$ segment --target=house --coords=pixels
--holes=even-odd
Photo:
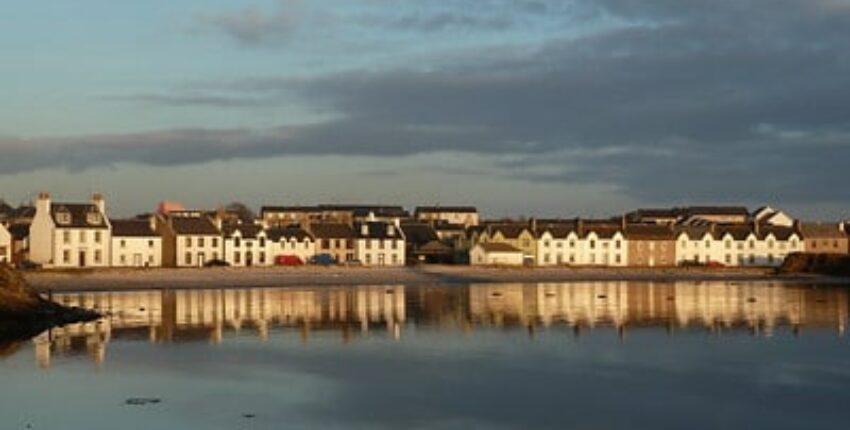
[[[845,254],[848,252],[848,237],[844,230],[844,225],[840,223],[799,222],[797,225],[797,230],[804,243],[803,252],[810,253]]]
[[[721,263],[728,266],[779,266],[789,253],[803,251],[803,245],[799,235],[794,228],[778,226],[764,226],[757,223],[752,224],[726,225],[716,225],[713,235],[723,257]]]
[[[29,260],[29,243],[30,223],[17,223],[8,225],[7,229],[11,235],[12,240],[11,249],[11,262],[15,264]]]
[[[475,243],[505,243],[523,252],[525,263],[531,265],[536,264],[537,258],[537,238],[533,226],[520,222],[488,224],[483,231],[477,235]]]
[[[364,221],[354,223],[353,228],[356,235],[355,257],[365,266],[401,266],[406,263],[405,256],[406,252],[405,237],[399,225],[390,222],[380,221]]]
[[[420,206],[415,208],[414,216],[417,221],[429,223],[444,223],[461,225],[466,228],[479,225],[479,217],[477,209],[471,206]]]
[[[314,237],[316,246],[316,255],[329,255],[333,257],[336,262],[340,263],[353,261],[356,259],[355,254],[355,246],[356,236],[354,231],[350,225],[344,223],[328,222],[312,223],[309,228],[310,234]]]
[[[567,265],[576,265],[581,257],[580,256],[582,246],[576,223],[572,223],[557,222],[555,223],[546,223],[538,224],[537,246],[538,248],[536,253],[539,257],[536,263],[540,266]]]
[[[116,267],[162,267],[162,238],[156,232],[156,219],[152,216],[145,219],[114,219],[109,221],[112,227],[111,262],[111,266]]]
[[[12,264],[12,235],[3,222],[0,222],[0,264]]]
[[[222,259],[224,255],[223,250],[223,243],[220,225],[200,211],[174,211],[167,214],[157,214],[156,219],[157,232],[162,238],[162,262],[165,267],[202,267],[209,261]]]
[[[722,242],[716,240],[714,235],[716,226],[715,224],[704,224],[702,225],[681,225],[675,227],[676,241],[675,256],[676,254],[676,265],[697,264],[706,264],[717,263],[726,264],[723,249]]]
[[[753,221],[765,225],[770,225],[788,227],[794,226],[795,220],[786,213],[780,210],[777,210],[769,206],[764,206],[753,212],[752,217]]]
[[[262,206],[260,213],[260,217],[265,224],[271,227],[284,227],[292,225],[308,226],[309,224],[322,221],[322,212],[318,206]]]
[[[261,211],[261,219],[269,226],[283,227],[296,224],[306,227],[313,223],[326,222],[351,224],[356,221],[366,220],[371,216],[378,221],[396,222],[409,217],[409,213],[400,206],[372,205],[353,205],[323,204],[314,206],[262,206]]]
[[[223,226],[222,231],[224,247],[223,252],[224,260],[232,266],[239,267],[268,266],[273,265],[273,259],[269,250],[269,243],[267,239],[267,234],[264,227],[258,224],[232,224]]]
[[[640,267],[671,267],[676,265],[676,237],[672,226],[665,224],[625,224],[624,236],[628,245],[627,260],[629,266]]]
[[[266,232],[269,243],[270,254],[273,259],[281,257],[295,257],[303,263],[307,263],[316,253],[316,242],[314,237],[306,230],[296,225],[291,226],[272,228]]]
[[[594,266],[619,267],[626,266],[628,262],[628,250],[626,238],[623,233],[622,224],[608,220],[580,220],[580,230],[583,234],[583,245],[580,255],[579,264]]]
[[[507,243],[497,242],[478,242],[470,251],[470,265],[498,265],[523,266],[525,259],[525,255],[523,251]]]
[[[681,212],[680,222],[687,224],[697,220],[721,224],[745,224],[749,222],[750,218],[750,214],[747,208],[742,206],[692,206],[679,209]]]
[[[443,242],[432,225],[424,222],[407,222],[401,224],[401,228],[404,234],[406,245],[406,256],[409,263],[450,263],[454,261],[454,249]]]
[[[29,250],[29,259],[48,268],[70,268],[103,267],[109,266],[109,252],[111,237],[111,227],[105,213],[105,202],[102,195],[95,193],[90,203],[52,203],[49,193],[40,193],[36,205],[35,213],[30,227]]]

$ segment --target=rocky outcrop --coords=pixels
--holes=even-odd
[[[98,313],[86,309],[66,307],[45,299],[31,291],[23,277],[18,272],[6,265],[0,265],[0,350],[3,344],[32,337],[50,328],[77,322],[89,321],[101,318]]]

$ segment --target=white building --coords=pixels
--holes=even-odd
[[[470,265],[494,265],[523,266],[525,259],[523,251],[507,243],[499,242],[479,242],[470,249]]]
[[[0,222],[0,264],[6,263],[11,265],[12,259],[12,238],[11,234],[4,224]]]
[[[759,267],[773,267],[781,265],[787,255],[793,252],[801,252],[803,248],[802,240],[794,228],[777,225],[762,225],[756,223],[752,224],[691,226],[680,229],[677,237],[676,252],[677,264],[696,262],[702,264],[713,262],[732,267],[746,266]]]
[[[403,266],[405,262],[406,245],[403,233],[398,224],[380,221],[356,222],[353,227],[357,236],[355,242],[355,257],[365,266]]]
[[[184,211],[156,216],[157,233],[162,237],[163,257],[163,265],[167,267],[201,267],[212,260],[221,260],[223,256],[223,242],[220,228],[214,221],[199,211]]]
[[[224,241],[224,260],[232,266],[237,267],[269,266],[273,264],[273,259],[269,251],[269,242],[267,239],[267,233],[262,225],[254,224],[241,224],[226,226],[222,229]]]
[[[105,213],[105,202],[101,194],[94,194],[91,203],[53,203],[48,193],[40,193],[36,205],[36,211],[30,229],[30,244],[29,257],[31,261],[41,264],[46,268],[67,268],[106,267],[110,264],[109,257],[109,250],[111,238],[111,228]]]
[[[155,219],[152,217],[147,219],[110,220],[112,231],[111,264],[114,267],[162,267],[162,239],[155,231],[156,226]]]
[[[297,226],[292,226],[288,227],[268,229],[267,233],[271,258],[276,259],[279,257],[296,257],[303,263],[307,263],[316,253],[316,242],[313,236],[304,229]]]

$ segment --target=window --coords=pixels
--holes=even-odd
[[[191,265],[192,263],[192,256],[190,252],[186,252],[188,253],[185,253],[185,257],[184,261],[186,265]]]
[[[547,248],[550,247],[550,242],[547,240],[545,240],[543,245]]]
[[[732,263],[731,255],[730,254],[726,254],[725,257],[725,262],[727,265]]]
[[[191,237],[186,237],[185,240],[185,246],[187,247],[191,247],[192,245],[192,241]]]
[[[752,240],[750,240],[749,243],[749,247],[750,249],[754,249],[755,247],[755,242]]]
[[[254,243],[252,242],[254,241],[246,241],[246,243],[245,243],[247,248],[252,248]]]
[[[334,247],[336,248],[340,248],[341,244],[340,246],[340,240],[338,239],[337,238],[334,242]]]
[[[682,248],[685,249],[687,248],[687,240],[682,240],[681,245]]]
[[[234,247],[239,248],[241,245],[241,241],[239,237],[233,239],[234,243]]]
[[[321,248],[326,249],[328,249],[330,246],[330,241],[327,239],[322,239],[321,242]]]
[[[98,264],[102,262],[102,254],[101,250],[95,250],[95,263],[99,263]]]
[[[571,263],[575,263],[575,254],[570,254],[569,257],[569,262]]]
[[[94,233],[94,237],[95,243],[101,243],[102,239],[102,233],[98,231]]]
[[[731,245],[732,245],[731,241],[727,240],[725,243],[725,248],[727,249],[731,249]]]
[[[304,247],[305,249],[309,249],[310,245],[310,240],[308,239],[306,239],[304,243]]]
[[[767,243],[767,245],[769,249],[773,249],[774,245],[774,244],[773,240],[769,240]]]
[[[126,255],[122,254],[120,256],[120,263],[123,265],[127,264],[126,263]]]
[[[365,257],[365,264],[369,265],[370,263],[371,265],[371,254],[366,254]]]
[[[87,223],[91,225],[96,225],[100,224],[102,220],[100,214],[96,212],[89,212],[87,215]]]
[[[202,237],[201,237],[197,239],[198,247],[199,247],[203,248],[205,245],[205,239]]]
[[[266,245],[265,240],[266,239],[262,237],[260,238],[259,239],[259,247],[265,247]]]
[[[382,238],[379,242],[379,249],[384,250],[385,248],[385,242]]]
[[[563,242],[559,241],[557,242],[556,243],[556,248],[561,249],[563,248]]]
[[[126,240],[122,240],[124,239],[120,240],[120,248],[126,248]]]
[[[265,252],[260,252],[259,257],[259,261],[262,265],[263,264],[266,262],[266,256]]]
[[[575,248],[576,244],[577,243],[573,240],[572,239],[569,243],[569,247],[571,248]]]
[[[368,239],[366,240],[365,241],[365,249],[371,249],[372,247],[372,241]]]
[[[708,249],[711,247],[711,242],[710,240],[706,240],[705,243],[705,248]]]
[[[620,254],[616,254],[615,257],[615,261],[618,265],[621,261],[621,257]]]
[[[154,242],[153,240],[149,240],[148,243],[148,247],[150,248],[154,248]]]
[[[548,254],[544,254],[544,263],[547,263],[547,265],[550,261],[550,254],[546,253]]]
[[[398,263],[398,256],[396,254],[392,254],[392,263],[393,265],[397,265]]]
[[[595,249],[596,245],[596,241],[595,240],[591,240],[590,243],[590,249]]]
[[[235,252],[234,255],[234,261],[236,264],[240,264],[241,262],[241,253],[239,252]]]
[[[754,264],[755,262],[755,255],[751,254],[749,256],[749,262],[750,264]]]
[[[79,234],[79,242],[81,243],[85,243],[87,239],[87,236],[85,231],[80,231]]]
[[[71,238],[70,232],[68,231],[64,231],[63,234],[63,243],[66,244],[70,244]]]
[[[621,247],[621,242],[620,240],[616,240],[615,243],[615,247],[616,249],[620,249]]]
[[[530,243],[528,239],[523,239],[522,241],[522,245],[523,247],[527,247],[531,244]]]
[[[64,250],[63,253],[63,262],[66,263],[70,263],[70,251],[68,250]]]
[[[218,247],[218,238],[212,238],[211,243],[212,241],[212,247]]]

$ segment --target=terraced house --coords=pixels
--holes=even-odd
[[[224,261],[235,267],[271,266],[274,260],[270,257],[268,236],[263,226],[259,224],[239,224],[237,225],[227,225],[222,227],[224,250],[223,248]]]
[[[157,231],[161,236],[163,241],[163,264],[168,267],[201,267],[210,261],[223,259],[223,242],[220,227],[215,221],[200,211],[181,211],[157,215],[156,221]]]
[[[300,263],[307,263],[316,253],[316,242],[313,236],[306,230],[297,226],[291,226],[287,227],[273,228],[266,232],[268,237],[270,254],[273,259],[277,259],[283,257],[284,261],[288,258],[297,258]]]
[[[825,223],[801,222],[796,225],[804,244],[804,252],[811,253],[844,254],[848,253],[848,237],[845,231],[843,223]]]
[[[112,267],[158,267],[162,265],[162,239],[156,232],[156,221],[153,216],[146,219],[110,220],[112,228],[111,263]]]
[[[353,229],[356,233],[356,258],[365,266],[401,266],[405,264],[406,245],[404,235],[399,225],[390,222],[376,221],[367,221],[354,224]]]
[[[672,226],[668,225],[625,224],[624,235],[628,245],[628,265],[635,267],[670,267],[676,265],[676,237]]]
[[[41,264],[47,268],[69,268],[108,267],[110,263],[109,256],[111,236],[111,227],[105,213],[105,201],[102,195],[94,194],[90,203],[52,203],[49,193],[40,193],[37,200],[35,212],[30,229],[30,248],[29,257],[33,262]]]

